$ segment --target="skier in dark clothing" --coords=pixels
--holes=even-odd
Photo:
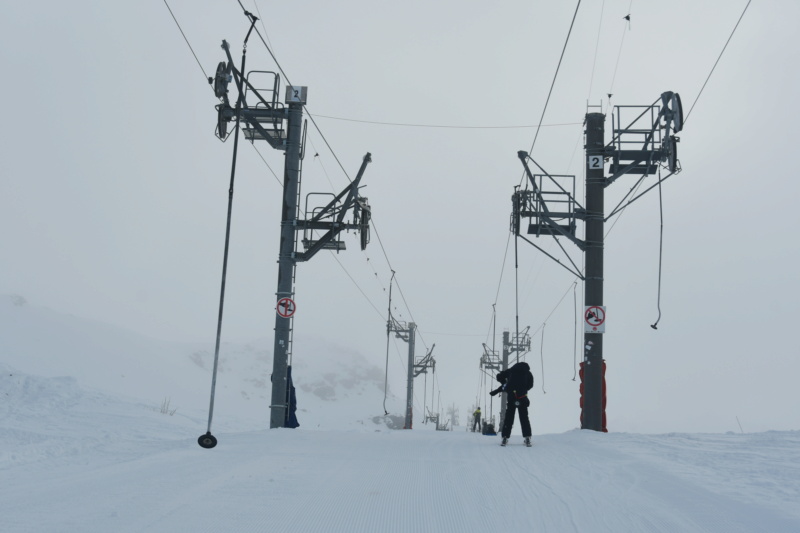
[[[502,430],[502,446],[506,445],[510,436],[516,411],[518,412],[525,445],[531,447],[531,437],[532,433],[528,413],[530,402],[527,396],[528,391],[533,388],[533,376],[527,363],[519,362],[507,369],[498,373],[497,379],[502,385],[489,394],[493,396],[502,392],[506,392],[507,398],[506,410]]]

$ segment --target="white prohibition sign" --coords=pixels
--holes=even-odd
[[[585,333],[605,333],[605,327],[606,311],[604,306],[587,306],[584,313],[585,327]]]
[[[588,155],[588,169],[603,169],[603,155]]]
[[[276,307],[276,311],[278,315],[284,318],[288,318],[292,317],[296,310],[296,304],[291,298],[285,297],[278,300]]]

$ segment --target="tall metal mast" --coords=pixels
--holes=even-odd
[[[604,196],[605,187],[604,166],[604,125],[605,115],[598,113],[586,114],[586,208],[584,216],[585,224],[584,270],[585,284],[585,306],[597,313],[603,310]],[[584,363],[582,367],[583,392],[581,400],[581,429],[605,430],[605,394],[604,385],[603,334],[599,332],[585,332],[584,353]],[[588,320],[604,323],[605,316]]]
[[[369,241],[369,226],[371,218],[371,209],[366,198],[359,195],[360,182],[372,155],[367,152],[355,179],[326,205],[313,208],[313,216],[306,200],[306,219],[300,219],[300,195],[304,141],[303,110],[307,100],[307,86],[286,86],[284,103],[278,100],[280,78],[277,73],[265,71],[242,72],[235,68],[227,42],[223,41],[222,46],[229,61],[219,63],[215,77],[208,79],[221,101],[217,106],[217,136],[224,141],[229,134],[228,123],[235,119],[237,126],[242,122],[244,136],[249,142],[265,141],[273,148],[285,152],[276,302],[275,331],[270,412],[270,428],[295,427],[290,421],[290,389],[289,385],[292,348],[293,319],[296,309],[294,284],[297,263],[309,260],[321,250],[344,250],[346,245],[336,237],[344,230],[354,230],[360,233],[361,250],[365,249]],[[239,93],[235,109],[230,105],[227,86],[233,80]],[[303,232],[303,252],[296,250],[298,232]],[[252,14],[245,12],[251,22],[248,38],[257,20]],[[352,221],[344,220],[352,212]],[[315,232],[322,233],[316,239]]]
[[[683,117],[680,96],[667,90],[655,103],[648,106],[615,106],[613,118],[613,140],[606,146],[604,140],[605,116],[601,113],[587,113],[585,122],[586,178],[585,208],[575,198],[575,176],[549,174],[525,152],[517,152],[528,176],[530,189],[516,190],[512,198],[512,231],[576,276],[585,281],[584,334],[584,359],[581,365],[581,428],[607,432],[605,409],[605,361],[603,355],[603,335],[605,331],[606,313],[603,297],[604,266],[603,259],[605,222],[652,189],[681,170],[677,155],[678,136],[673,135],[683,129]],[[640,175],[637,182],[610,213],[606,214],[604,204],[604,189],[626,174]],[[528,219],[526,235],[554,237],[570,264],[563,263],[522,234],[522,218]],[[559,242],[557,237],[564,237],[573,242],[584,254],[584,267],[582,272]],[[645,178],[658,172],[658,182],[633,197]],[[585,239],[579,239],[576,233],[577,220],[585,221]],[[622,114],[639,113],[626,125]],[[534,174],[528,164],[534,163],[543,174]],[[665,167],[670,173],[662,179],[659,166]],[[605,177],[605,164],[610,158],[609,177]]]

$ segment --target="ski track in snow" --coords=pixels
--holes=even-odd
[[[42,456],[40,462],[7,458],[0,464],[5,482],[0,490],[4,531],[161,532],[271,531],[336,532],[455,532],[492,530],[693,532],[800,531],[800,512],[796,507],[751,500],[746,486],[719,492],[727,474],[711,478],[701,471],[687,476],[670,455],[701,458],[709,446],[723,448],[725,439],[769,440],[796,447],[800,439],[796,433],[743,436],[695,436],[695,449],[688,449],[684,437],[664,436],[604,435],[578,431],[537,437],[533,449],[525,448],[517,436],[506,449],[498,446],[499,438],[461,432],[407,431],[323,431],[277,430],[217,435],[221,443],[213,450],[200,449],[194,437],[179,437],[191,423],[177,424],[168,417],[142,410],[140,424],[148,431],[167,432],[167,437],[137,440],[137,431],[115,431],[76,450],[72,443],[82,439],[83,428],[73,426],[73,435],[41,437],[68,454]],[[797,460],[788,463],[783,492],[798,492]],[[754,478],[755,486],[766,481],[769,469]],[[124,417],[120,423],[133,425],[134,418]],[[74,407],[60,414],[69,420]],[[742,447],[752,453],[759,449],[751,445]]]
[[[800,524],[800,431],[747,434],[607,434],[575,430],[567,433],[535,436],[533,448],[526,448],[517,434],[504,449],[497,438],[462,431],[440,432],[423,425],[411,431],[393,430],[372,422],[371,408],[359,397],[362,390],[328,378],[340,400],[324,402],[306,396],[300,430],[263,430],[267,416],[249,411],[231,415],[248,407],[221,395],[219,404],[229,403],[228,412],[215,418],[216,449],[199,448],[196,437],[205,432],[207,412],[185,409],[189,396],[182,396],[180,411],[172,416],[159,412],[158,405],[121,397],[151,382],[143,377],[132,386],[124,378],[114,382],[120,389],[112,394],[82,387],[74,377],[44,377],[16,371],[0,362],[0,533],[276,532],[304,533],[529,531],[546,532],[799,532]],[[146,390],[159,403],[161,385]]]

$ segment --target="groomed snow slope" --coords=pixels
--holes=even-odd
[[[301,532],[459,532],[483,531],[624,532],[785,532],[800,531],[800,433],[632,435],[573,431],[562,434],[536,436],[534,448],[525,448],[517,436],[507,448],[498,447],[498,439],[461,431],[440,432],[423,429],[394,431],[378,427],[348,430],[266,430],[238,433],[217,430],[219,445],[213,450],[200,449],[195,440],[205,428],[202,418],[163,414],[153,407],[81,388],[74,378],[47,378],[24,374],[1,364],[0,390],[4,400],[0,409],[0,529],[5,532]]]

